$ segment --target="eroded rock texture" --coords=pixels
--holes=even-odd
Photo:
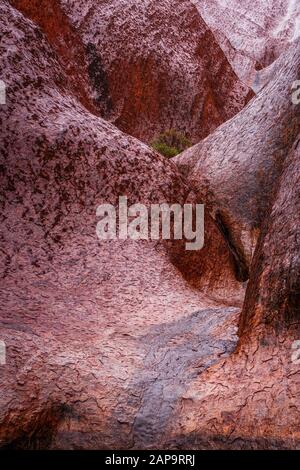
[[[156,154],[145,145],[92,114],[75,98],[73,88],[51,45],[38,27],[3,1],[0,8],[2,38],[1,73],[7,87],[7,105],[1,109],[1,339],[7,344],[7,366],[1,367],[0,446],[28,448],[99,448],[156,445],[173,413],[174,402],[182,393],[191,377],[233,349],[236,342],[236,317],[243,290],[235,278],[231,255],[214,222],[207,216],[206,245],[191,268],[181,245],[142,241],[100,242],[96,236],[96,208],[102,202],[116,203],[119,195],[128,195],[129,203],[182,202],[191,198],[190,190],[173,163]]]
[[[263,226],[253,263],[251,280],[249,284],[240,324],[240,333],[244,335],[261,325],[266,325],[266,330],[271,328],[271,332],[280,333],[286,329],[299,326],[300,311],[299,306],[300,282],[299,224],[297,218],[300,207],[300,187],[299,183],[300,179],[299,169],[300,163],[299,135],[285,163],[283,173],[280,177],[275,192],[275,200],[272,206],[271,212]]]
[[[245,0],[241,2],[237,0],[193,0],[201,15],[215,35],[221,47],[236,73],[244,83],[249,83],[255,90],[257,86],[255,82],[260,79],[260,70],[268,66],[295,40],[300,36],[300,3],[296,0]]]
[[[300,336],[299,286],[300,278],[300,257],[299,224],[297,220],[300,208],[299,180],[300,170],[299,135],[294,146],[284,165],[284,169],[277,182],[277,186],[271,208],[265,220],[254,258],[249,284],[240,324],[240,341],[238,351],[229,358],[221,361],[196,379],[178,405],[178,419],[172,425],[166,434],[171,437],[165,445],[166,447],[191,445],[196,448],[269,449],[300,449],[299,414],[299,398],[300,376],[299,360],[293,360],[293,346]]]
[[[199,139],[241,109],[249,98],[249,90],[241,85],[212,34],[191,2],[118,1],[94,2],[30,2],[17,0],[0,2],[1,78],[7,84],[7,104],[0,108],[1,245],[0,340],[6,343],[7,364],[0,367],[0,448],[98,449],[130,448],[299,448],[299,366],[291,362],[291,344],[299,335],[299,226],[297,219],[299,205],[299,108],[289,102],[290,81],[299,75],[299,42],[276,62],[276,77],[243,111],[178,160],[180,168],[152,151],[147,145],[121,132],[120,128],[145,140],[166,127],[176,127]],[[207,203],[204,250],[187,253],[182,242],[100,241],[96,235],[96,207],[103,202],[117,204],[119,195],[127,195],[130,203],[184,202],[199,201]],[[246,298],[240,317],[246,280],[250,274]]]
[[[297,40],[286,53],[280,57],[274,67],[276,73],[274,78],[247,107],[201,142],[174,159],[177,163],[198,195],[198,200],[204,201],[223,232],[236,259],[238,270],[242,279],[247,277],[259,230],[266,213],[275,183],[280,173],[287,154],[300,130],[300,107],[292,103],[292,85],[300,74],[300,40]]]
[[[75,90],[83,103],[124,131],[149,143],[158,134],[172,128],[185,134],[195,142],[209,134],[215,128],[241,110],[253,94],[237,77],[211,31],[206,25],[195,6],[188,0],[165,1],[147,0],[138,1],[128,0],[91,1],[69,0],[42,1],[12,0],[13,4],[42,28],[65,68]]]

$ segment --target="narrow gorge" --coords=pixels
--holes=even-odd
[[[0,446],[1,450],[190,449],[300,449],[300,315],[300,100],[293,99],[293,86],[300,78],[300,3],[286,0],[243,1],[229,0],[0,0],[0,130],[1,226],[0,263]],[[101,204],[117,206],[120,196],[126,196],[129,204],[142,204],[148,208],[158,204],[205,204],[204,248],[188,251],[184,239],[98,239],[96,210]],[[171,158],[158,151],[168,148]]]

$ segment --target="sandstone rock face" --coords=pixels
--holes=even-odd
[[[300,105],[291,105],[290,84],[300,76],[298,41],[273,64],[268,85],[238,114],[173,162],[162,157],[127,132],[146,140],[167,127],[175,127],[196,138],[202,137],[242,108],[249,98],[249,90],[240,83],[211,32],[191,2],[75,1],[34,2],[16,0],[0,2],[1,78],[7,86],[7,104],[0,107],[0,199],[1,205],[0,282],[0,341],[6,344],[6,364],[0,363],[0,448],[13,449],[299,448],[299,366],[291,358],[293,342],[299,339],[299,112]],[[197,252],[185,252],[183,241],[99,240],[96,235],[96,207],[104,202],[117,205],[119,195],[127,195],[129,204],[206,202],[205,247]]]
[[[145,0],[137,2],[133,0],[87,1],[74,0],[70,1],[56,0],[49,5],[49,1],[35,2],[24,0],[13,0],[13,4],[25,14],[39,24],[65,67],[76,91],[84,105],[99,111],[102,117],[109,120],[123,131],[148,142],[161,132],[173,128],[185,134],[195,142],[209,134],[215,128],[241,110],[253,94],[236,76],[222,50],[192,2],[188,0],[165,1]]]
[[[240,323],[240,334],[245,335],[260,326],[270,329],[272,333],[280,333],[286,329],[293,330],[299,335],[300,304],[299,300],[300,290],[300,258],[299,225],[297,218],[300,208],[300,157],[299,135],[291,152],[286,161],[283,173],[280,178],[279,185],[270,215],[264,225],[258,244],[252,267],[252,274],[247,293]]]
[[[300,40],[297,40],[286,53],[281,56],[276,64],[276,73],[274,78],[247,107],[201,142],[174,159],[177,163],[198,195],[198,200],[204,201],[223,231],[236,258],[238,270],[242,278],[247,277],[260,226],[265,216],[275,183],[280,173],[287,154],[300,130],[300,107],[292,102],[292,85],[300,74]]]
[[[130,203],[184,202],[193,197],[175,165],[87,110],[75,92],[69,76],[49,42],[37,26],[3,1],[0,8],[2,38],[1,73],[7,87],[7,103],[1,110],[1,302],[0,339],[6,343],[7,365],[1,366],[0,427],[1,448],[124,448],[157,445],[173,413],[174,404],[193,376],[232,351],[236,343],[237,315],[244,288],[235,280],[230,252],[214,222],[206,215],[206,248],[194,256],[196,264],[189,268],[190,259],[175,242],[163,243],[143,241],[99,241],[96,235],[96,207],[102,203],[117,203],[119,195],[127,195]]]
[[[80,37],[72,26],[67,16],[62,9],[59,0],[48,1],[46,0],[12,0],[10,3],[23,12],[24,15],[32,20],[42,30],[38,34],[45,34],[49,43],[52,47],[52,54],[56,53],[58,59],[65,73],[63,78],[64,86],[80,100],[83,105],[93,112],[102,112],[102,108],[97,106],[92,96],[92,88],[88,78],[87,72],[89,65],[85,47]]]
[[[300,288],[300,258],[299,225],[297,218],[300,208],[299,186],[300,170],[299,135],[280,175],[271,208],[265,220],[254,258],[249,284],[240,324],[240,343],[236,353],[212,367],[191,383],[187,392],[178,404],[178,419],[172,422],[166,434],[169,438],[165,444],[166,448],[190,445],[195,448],[268,449],[300,449],[299,418],[299,397],[300,375],[299,360],[293,359],[294,345],[300,341],[300,326],[299,296]]]
[[[296,0],[253,0],[241,2],[237,0],[193,0],[204,20],[214,33],[221,47],[236,73],[244,82],[253,85],[257,75],[256,71],[270,65],[290,44],[300,36],[300,3]]]

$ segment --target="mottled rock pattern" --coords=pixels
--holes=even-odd
[[[52,47],[52,53],[60,63],[65,72],[64,79],[62,84],[69,93],[72,92],[75,96],[86,108],[95,113],[104,111],[97,104],[93,98],[92,85],[88,78],[88,72],[89,63],[86,48],[78,34],[61,7],[59,0],[11,0],[10,3],[21,11],[24,15],[32,20],[40,29],[39,35],[45,34],[49,43]]]
[[[243,2],[236,0],[193,0],[201,15],[207,24],[212,30],[234,70],[241,80],[256,89],[255,82],[259,77],[259,71],[270,65],[283,52],[288,48],[290,44],[300,36],[300,3],[296,0],[243,0]]]
[[[0,338],[7,344],[7,364],[0,369],[0,447],[22,448],[111,448],[153,445],[172,417],[175,402],[191,378],[234,348],[237,340],[237,316],[244,290],[235,279],[230,252],[214,222],[207,215],[206,244],[198,259],[198,265],[188,270],[181,244],[138,241],[100,242],[96,236],[96,206],[104,201],[116,204],[118,196],[126,193],[130,203],[183,202],[191,198],[190,190],[174,164],[158,155],[144,144],[124,134],[111,124],[89,112],[75,92],[68,75],[52,45],[37,26],[4,1],[0,4],[1,52],[1,75],[7,86],[7,105],[0,108],[1,140],[1,249]],[[149,422],[149,410],[146,398],[149,394],[158,399]]]
[[[83,4],[81,0],[56,0],[49,5],[48,1],[13,0],[13,4],[41,27],[66,70],[75,91],[84,105],[116,125],[120,129],[148,143],[158,134],[172,128],[185,134],[195,142],[209,134],[215,128],[241,110],[253,94],[236,76],[222,50],[192,2],[188,0],[165,0],[161,2],[154,0],[131,0],[87,1]]]
[[[240,322],[240,334],[245,335],[248,331],[252,334],[258,326],[270,329],[272,333],[279,333],[288,329],[294,329],[299,335],[300,315],[300,243],[299,239],[300,229],[297,215],[300,211],[300,142],[299,135],[288,157],[276,191],[275,201],[272,206],[271,212],[263,227],[257,247],[252,267],[252,273]]]
[[[258,96],[249,103],[240,113],[220,127],[197,145],[189,149],[174,159],[188,179],[191,186],[197,193],[198,200],[204,201],[223,232],[236,258],[238,270],[242,279],[247,276],[260,227],[270,203],[275,183],[281,171],[287,154],[300,130],[300,107],[292,103],[292,85],[300,74],[300,40],[298,40],[277,60],[275,78],[262,89]]]
[[[190,385],[188,391],[178,404],[178,419],[172,422],[166,434],[165,447],[216,449],[300,449],[299,410],[300,364],[292,358],[294,341],[300,341],[300,313],[299,309],[300,277],[300,234],[298,218],[300,207],[299,187],[300,167],[299,135],[279,177],[271,208],[266,217],[253,261],[250,280],[240,323],[240,338],[238,350],[229,358],[221,361],[206,371]]]
[[[98,116],[117,121],[114,108],[107,71],[114,67],[132,79],[131,68],[121,67],[118,59],[127,35],[134,46],[127,57],[146,58],[149,45],[133,35],[143,28],[162,57],[168,57],[172,78],[182,73],[172,66],[183,64],[188,84],[196,62],[190,59],[194,44],[190,35],[210,52],[211,64],[202,50],[199,70],[215,71],[221,64],[224,96],[240,85],[224,60],[208,29],[188,2],[176,2],[177,11],[171,12],[171,2],[61,2],[43,2],[50,22],[35,1],[0,2],[1,76],[7,85],[7,105],[0,108],[0,177],[1,231],[0,340],[7,344],[7,364],[0,367],[0,447],[33,449],[204,448],[299,448],[299,366],[291,361],[291,345],[299,336],[299,108],[290,105],[288,86],[299,72],[299,43],[275,63],[274,79],[244,111],[183,157],[187,181],[176,166]],[[96,206],[104,201],[116,204],[118,195],[127,194],[130,203],[206,201],[215,221],[207,211],[205,248],[198,253],[186,253],[181,243],[136,241],[100,242],[96,236]],[[145,126],[122,117],[124,124],[133,126],[132,133],[145,132]],[[219,108],[209,99],[210,126],[218,125],[213,111]],[[250,275],[242,317],[238,319],[244,292],[243,281]],[[105,61],[99,51],[101,42],[119,46],[106,49]],[[197,165],[203,160],[207,165],[202,176]],[[164,15],[171,13],[180,31]],[[180,97],[182,89],[174,80],[173,86]],[[138,72],[138,90],[145,77]],[[156,35],[162,32],[161,50]],[[257,238],[256,252],[250,267],[250,262]],[[205,85],[214,82],[210,74]],[[126,29],[119,32],[120,20]],[[24,14],[11,7],[13,2]],[[196,170],[194,181],[189,173]],[[154,69],[150,62],[147,74]],[[216,179],[209,172],[210,164]]]

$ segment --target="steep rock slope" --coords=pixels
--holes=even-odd
[[[274,78],[247,107],[231,120],[222,125],[213,133],[201,142],[174,159],[177,163],[198,195],[198,199],[204,201],[223,232],[236,258],[238,268],[242,278],[247,275],[260,228],[271,199],[275,181],[280,173],[287,154],[300,130],[300,107],[292,102],[292,84],[300,75],[300,40],[297,40],[286,53],[279,58],[276,64],[276,73]]]
[[[299,349],[300,325],[299,295],[300,291],[300,233],[298,217],[300,206],[299,184],[300,180],[300,139],[299,135],[284,165],[284,169],[277,182],[277,188],[256,249],[240,325],[240,343],[236,353],[209,369],[191,384],[187,393],[178,405],[178,419],[170,425],[167,435],[172,437],[165,444],[166,448],[191,446],[198,448],[266,449],[300,449],[300,434],[299,430],[300,408],[299,388],[300,384],[300,369],[299,358],[295,346]]]
[[[236,343],[237,307],[224,307],[206,296],[207,289],[233,305],[237,304],[243,291],[235,279],[229,251],[214,222],[206,216],[206,245],[191,273],[186,271],[188,263],[180,245],[143,241],[99,241],[96,236],[96,207],[102,203],[116,204],[119,195],[128,195],[129,203],[184,202],[192,196],[175,165],[151,151],[148,147],[92,114],[74,96],[74,90],[57,54],[38,27],[5,2],[0,2],[1,51],[1,75],[7,86],[7,104],[1,107],[1,300],[0,339],[6,343],[7,364],[1,366],[0,425],[0,447],[21,448],[80,448],[157,446],[173,413],[174,405],[193,377],[233,349]]]
[[[272,333],[280,333],[287,328],[294,329],[299,335],[300,315],[300,243],[299,238],[300,230],[298,217],[300,205],[300,136],[298,136],[291,152],[286,161],[283,173],[280,178],[279,185],[271,212],[263,226],[253,263],[251,279],[248,288],[240,324],[240,334],[244,336],[262,326],[266,330]]]
[[[254,0],[240,2],[239,0],[193,0],[201,15],[215,35],[221,47],[236,73],[244,82],[255,87],[255,81],[259,75],[256,71],[268,66],[295,40],[300,36],[300,3],[296,0]]]
[[[11,0],[10,3],[21,11],[37,25],[46,36],[63,68],[65,72],[63,82],[65,82],[60,84],[73,93],[81,102],[86,107],[93,112],[105,112],[100,105],[94,101],[92,94],[92,88],[88,78],[88,68],[89,64],[85,47],[80,37],[72,26],[67,16],[62,9],[59,0]]]
[[[0,446],[6,448],[197,448],[299,448],[299,365],[292,360],[293,341],[299,339],[299,190],[299,108],[290,103],[290,85],[299,75],[299,42],[276,63],[276,77],[244,111],[178,160],[195,190],[195,195],[174,164],[160,157],[146,146],[95,115],[92,101],[85,103],[84,96],[90,97],[89,82],[85,79],[76,87],[75,77],[66,66],[73,58],[64,57],[41,19],[27,12],[46,33],[4,1],[0,3],[1,53],[1,76],[7,85],[7,105],[0,108],[1,130],[1,245],[0,338],[7,346],[7,364],[0,367]],[[216,222],[206,215],[206,245],[199,254],[187,254],[180,243],[157,243],[145,241],[100,242],[96,236],[96,206],[102,202],[116,204],[120,194],[128,196],[129,202],[183,202],[192,200],[205,201]],[[64,2],[63,21],[73,18],[69,25],[75,35],[81,26],[75,22],[80,2],[68,2],[72,15]],[[240,340],[236,353],[239,304],[244,291],[234,277],[244,280],[251,274],[240,324]],[[97,11],[99,4],[84,3],[85,22]],[[101,6],[116,7],[116,3],[102,1]],[[258,237],[256,252],[251,267],[250,260]]]
[[[241,110],[253,94],[236,76],[222,50],[195,7],[189,0],[164,1],[144,0],[137,2],[133,0],[85,1],[74,0],[70,1],[56,0],[49,5],[48,1],[34,2],[23,0],[11,0],[14,5],[40,25],[59,56],[84,104],[86,105],[85,95],[89,94],[90,109],[94,108],[123,131],[148,142],[157,134],[171,128],[184,133],[195,142],[209,134],[215,128]]]

